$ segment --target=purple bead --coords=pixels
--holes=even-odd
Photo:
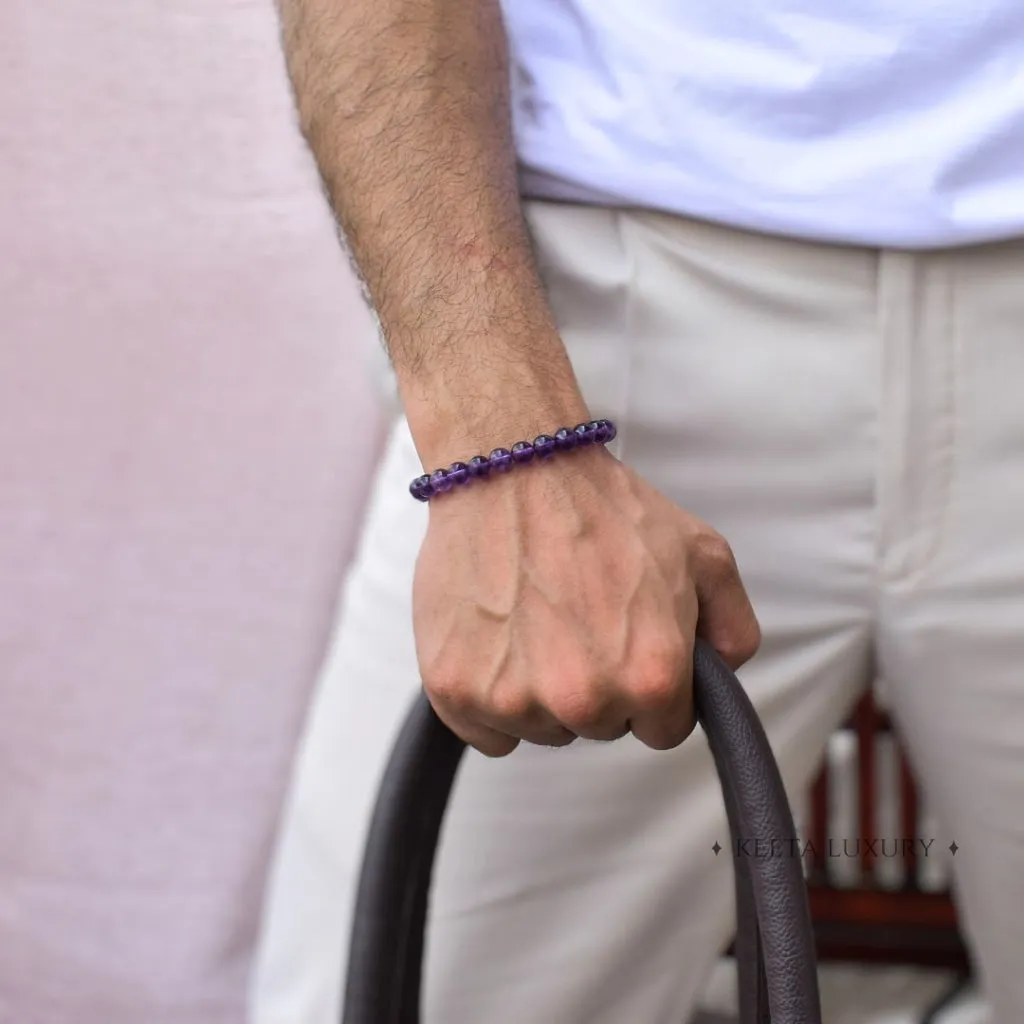
[[[596,424],[592,422],[580,424],[574,428],[578,446],[585,446],[594,443],[596,436]]]
[[[569,451],[576,447],[577,443],[577,438],[574,432],[569,428],[563,427],[556,432],[554,436],[556,447],[561,451]]]
[[[418,500],[427,502],[434,492],[429,475],[423,475],[413,480],[409,487],[411,495]]]
[[[518,464],[526,463],[532,460],[534,453],[534,446],[524,440],[514,443],[511,449],[512,460]]]
[[[613,421],[606,419],[602,421],[606,426],[607,432],[606,443],[614,441],[617,435],[617,428]]]
[[[605,419],[597,420],[597,426],[596,441],[599,443],[607,443],[614,439],[616,431],[614,426],[610,420]]]
[[[438,469],[433,472],[430,477],[430,482],[436,494],[444,493],[450,490],[452,486],[452,481],[446,469]]]
[[[479,455],[470,459],[467,465],[468,473],[471,478],[486,477],[490,470],[491,466],[487,457]]]
[[[489,454],[489,461],[491,468],[498,472],[505,472],[512,468],[513,462],[512,456],[508,449],[498,447]]]
[[[467,482],[470,477],[468,465],[463,462],[455,462],[448,468],[448,478],[454,485],[458,486]]]
[[[549,435],[543,434],[535,438],[533,445],[533,449],[540,458],[548,458],[553,455],[556,449],[556,443],[555,438]]]

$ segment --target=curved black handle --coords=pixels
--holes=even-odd
[[[708,645],[698,640],[694,656],[694,698],[697,717],[707,736],[723,789],[735,856],[738,927],[736,944],[740,989],[740,1018],[743,1024],[822,1024],[813,933],[792,816],[777,765],[757,714],[735,676]],[[421,695],[410,712],[398,738],[380,788],[366,845],[352,931],[342,1024],[418,1024],[423,950],[429,886],[437,842],[449,794],[465,746],[436,717],[426,698]]]

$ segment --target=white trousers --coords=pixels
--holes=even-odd
[[[941,846],[955,838],[958,897],[998,1024],[1024,1020],[1024,481],[1024,242],[922,254],[833,247],[759,236],[654,213],[531,203],[527,210],[549,294],[591,409],[619,423],[618,456],[729,538],[764,631],[763,648],[740,675],[765,723],[791,793],[797,795],[817,769],[826,739],[873,677],[883,678],[928,799],[942,823]],[[712,852],[728,838],[716,776],[700,732],[674,752],[651,752],[630,739],[554,750],[522,747],[507,759],[466,758],[446,823],[432,900],[425,1002],[426,1024],[681,1024],[733,926],[731,861]],[[429,511],[408,496],[407,483],[422,470],[403,422],[398,423],[379,475],[360,552],[347,584],[336,639],[301,748],[269,899],[253,1012],[258,1024],[332,1024],[337,1018],[353,890],[368,813],[389,743],[419,683],[411,624],[410,580]]]

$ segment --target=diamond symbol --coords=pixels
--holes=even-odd
[[[959,848],[955,841],[950,844],[949,849],[952,855],[955,856]]]
[[[718,842],[716,841],[712,848],[716,856],[719,854],[722,848]]]

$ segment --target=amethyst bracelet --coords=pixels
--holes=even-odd
[[[504,473],[516,466],[528,463],[535,458],[548,459],[557,452],[566,452],[596,444],[607,444],[615,438],[617,431],[613,421],[602,419],[582,423],[573,428],[563,427],[552,435],[541,434],[531,442],[518,441],[509,449],[498,447],[487,456],[477,455],[465,462],[455,462],[446,469],[439,469],[415,478],[408,488],[413,497],[424,502],[473,480],[487,477],[491,472]]]

